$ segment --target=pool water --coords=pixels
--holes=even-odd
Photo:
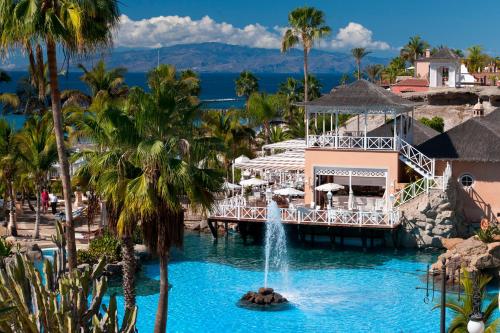
[[[236,303],[247,290],[256,290],[263,285],[264,250],[262,245],[244,245],[239,237],[235,235],[226,240],[221,238],[215,245],[209,235],[188,234],[183,251],[175,251],[169,268],[171,288],[169,303],[168,332],[384,332],[437,332],[439,327],[439,310],[432,311],[433,304],[424,304],[425,291],[414,288],[425,285],[421,271],[436,258],[436,254],[427,254],[412,252],[402,252],[395,254],[393,250],[364,253],[356,250],[333,250],[326,248],[290,247],[289,252],[290,269],[288,275],[288,285],[284,285],[278,272],[271,273],[269,285],[275,288],[292,302],[292,309],[281,312],[257,312],[238,307]],[[138,326],[139,332],[152,332],[158,296],[149,279],[159,280],[159,270],[156,263],[144,265],[142,274],[150,288],[141,288],[139,281],[137,302],[139,309]],[[436,293],[434,303],[440,299]]]
[[[270,272],[269,285],[285,296],[293,305],[287,311],[254,311],[238,307],[237,303],[243,294],[250,290],[256,290],[264,284],[264,245],[244,245],[239,236],[233,235],[214,243],[210,235],[200,234],[187,234],[183,251],[174,251],[169,268],[169,281],[172,285],[169,301],[168,332],[375,332],[380,333],[405,332],[434,333],[439,331],[439,309],[431,310],[439,301],[440,293],[435,291],[434,300],[428,304],[424,303],[425,291],[415,288],[425,286],[424,272],[428,264],[433,262],[439,254],[410,251],[376,250],[369,252],[354,249],[332,250],[327,247],[290,246],[288,252],[290,265],[286,284],[278,272]],[[156,261],[144,265],[138,277],[137,294],[137,304],[139,308],[137,327],[139,332],[153,332],[158,296],[159,267]],[[120,312],[124,307],[119,283],[109,290],[117,294]],[[452,317],[448,314],[448,323]]]

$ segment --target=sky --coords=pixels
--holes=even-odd
[[[335,51],[349,50],[353,47],[365,47],[380,55],[395,54],[408,40],[410,36],[419,35],[434,46],[445,45],[454,48],[465,49],[472,45],[481,45],[488,54],[500,54],[500,0],[319,0],[313,1],[277,0],[120,0],[120,7],[122,16],[120,25],[115,35],[115,47],[153,48],[178,44],[215,41],[255,47],[278,48],[280,37],[287,24],[287,15],[290,10],[303,5],[313,6],[324,11],[327,23],[332,29],[332,35],[319,44],[319,48]]]

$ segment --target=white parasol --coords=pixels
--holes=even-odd
[[[315,190],[326,192],[333,191],[337,191],[344,188],[344,187],[345,186],[334,183],[327,183],[316,187]]]
[[[225,183],[224,181],[223,188],[224,190],[228,190],[230,191],[240,189],[241,187],[240,185],[234,184],[226,181]]]
[[[268,182],[264,180],[259,179],[254,177],[255,178],[252,178],[240,181],[240,185],[244,187],[249,187],[266,185]]]
[[[274,194],[285,196],[304,196],[305,192],[301,191],[294,188],[288,187],[286,188],[278,189],[274,191]]]

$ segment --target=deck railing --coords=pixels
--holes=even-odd
[[[395,210],[387,212],[377,211],[358,211],[338,209],[321,210],[317,210],[302,208],[279,208],[282,222],[286,223],[328,225],[362,226],[383,227],[396,227],[399,223],[399,211]],[[267,207],[238,206],[219,204],[215,204],[210,214],[210,218],[217,218],[235,220],[235,221],[246,220],[262,222],[266,221],[268,216]]]
[[[435,160],[427,156],[410,144],[402,139],[399,139],[398,145],[400,146],[400,154],[409,162],[412,167],[417,168],[416,170],[421,172],[423,176],[429,178],[434,177],[435,173]]]
[[[403,204],[424,193],[428,193],[430,189],[434,189],[445,190],[445,179],[442,175],[438,177],[430,178],[422,178],[416,181],[406,185],[404,188],[396,192],[393,196],[394,203],[394,207],[397,207]]]
[[[357,136],[347,136],[325,135],[308,135],[308,148],[324,148],[341,149],[364,150],[396,150],[396,142],[398,140],[393,137],[379,137]]]

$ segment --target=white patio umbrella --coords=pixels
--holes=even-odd
[[[285,196],[304,196],[305,192],[301,191],[294,188],[288,187],[286,188],[278,189],[274,191],[274,194]]]
[[[229,190],[230,191],[239,189],[242,187],[239,185],[235,184],[225,181],[223,185],[223,189],[225,190]]]
[[[244,187],[249,187],[265,185],[269,182],[262,180],[254,177],[252,178],[240,181],[240,185]]]
[[[334,183],[326,183],[316,187],[315,190],[326,192],[332,191],[337,191],[344,188],[344,187],[345,186]]]

